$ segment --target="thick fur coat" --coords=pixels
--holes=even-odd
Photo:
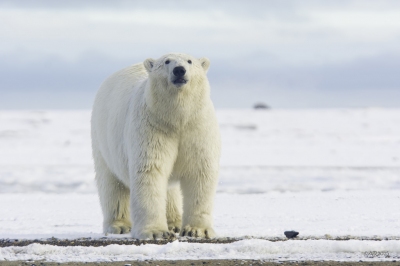
[[[104,233],[118,234],[131,232],[132,237],[140,239],[154,239],[167,238],[178,231],[183,235],[210,238],[215,237],[212,214],[214,197],[218,178],[220,151],[220,135],[213,105],[210,98],[210,87],[206,75],[210,61],[206,58],[197,59],[188,55],[175,53],[163,56],[157,60],[149,59],[116,72],[103,82],[96,96],[92,114],[92,144],[97,184],[104,220]]]

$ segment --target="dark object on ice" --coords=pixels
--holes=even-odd
[[[285,231],[284,233],[286,237],[290,239],[291,238],[295,238],[299,233],[300,232],[292,231]]]
[[[271,108],[267,105],[263,103],[259,103],[255,104],[253,108],[256,109],[269,109]]]

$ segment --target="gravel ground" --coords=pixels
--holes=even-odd
[[[86,238],[70,239],[60,239],[56,238],[40,239],[0,239],[0,247],[19,246],[26,246],[34,243],[58,246],[94,246],[92,247],[107,246],[112,244],[129,245],[134,245],[139,246],[143,244],[152,244],[163,245],[176,240],[176,238],[172,238],[167,240],[141,240],[129,238],[112,238],[104,237],[99,239]],[[296,240],[300,241],[305,240],[322,240],[320,239],[329,240],[341,241],[354,240],[379,241],[392,240],[400,240],[400,236],[374,237],[346,236],[340,236],[332,237],[328,235],[323,236],[298,236],[289,240]],[[226,244],[246,239],[262,239],[274,242],[279,241],[288,241],[289,239],[285,237],[256,238],[252,237],[231,238],[227,237],[225,238],[203,239],[187,237],[179,237],[179,242],[199,243]]]
[[[107,265],[118,266],[147,266],[152,265],[156,266],[175,265],[179,266],[188,265],[188,266],[195,265],[216,265],[221,266],[246,265],[250,265],[254,266],[259,265],[271,266],[280,265],[289,265],[293,266],[298,265],[311,265],[334,266],[348,266],[352,265],[361,266],[400,266],[400,262],[395,261],[385,262],[373,262],[369,261],[349,262],[325,261],[301,261],[279,262],[272,262],[253,260],[190,260],[168,261],[149,261],[134,262],[130,261],[122,262],[72,262],[66,263],[31,261],[6,261],[0,262],[0,265],[9,266],[70,266],[74,265],[97,266],[103,266]]]

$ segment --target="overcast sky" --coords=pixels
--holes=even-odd
[[[90,108],[97,89],[107,76],[124,67],[144,60],[149,57],[157,58],[169,52],[183,52],[199,57],[207,56],[211,62],[209,75],[214,103],[217,108],[251,108],[256,102],[263,102],[274,108],[369,107],[400,107],[400,1],[367,1],[337,1],[167,1],[72,1],[9,1],[1,0],[0,8],[0,109],[59,109]]]

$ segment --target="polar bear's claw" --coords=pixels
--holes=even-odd
[[[171,237],[171,233],[169,232],[161,232],[158,234],[153,234],[154,239],[167,239]]]
[[[194,227],[186,226],[182,232],[181,235],[182,236],[196,237],[210,239],[215,237],[215,233],[213,229],[211,228],[198,228]]]
[[[179,233],[181,230],[181,228],[177,226],[173,226],[169,228],[169,231],[174,234],[177,233]]]

